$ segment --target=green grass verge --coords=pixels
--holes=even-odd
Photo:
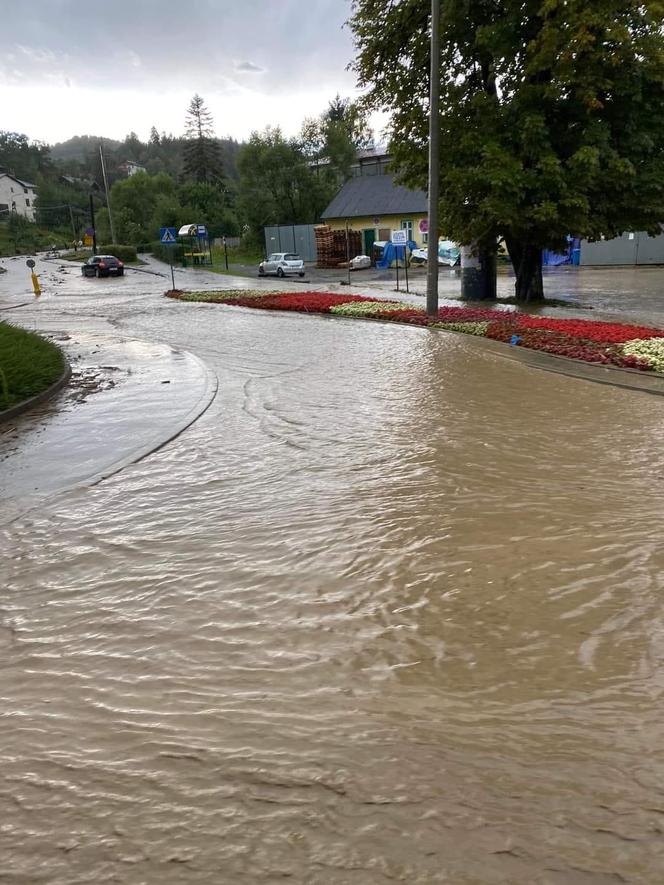
[[[228,248],[228,260],[230,264],[254,265],[257,271],[258,264],[265,258],[264,253],[257,251],[251,251],[238,247],[236,248]],[[225,266],[225,259],[223,247],[213,247],[211,251],[214,265],[220,264]]]
[[[229,270],[225,266],[225,257],[223,247],[213,247],[211,251],[213,264],[201,267],[201,269],[224,275],[257,276],[259,263],[265,258],[264,254],[245,250],[241,248],[228,248],[228,254]]]
[[[72,251],[68,252],[64,252],[59,254],[59,260],[64,260],[77,262],[81,262],[85,261],[92,256],[92,252],[87,250],[80,250],[77,252]]]
[[[62,229],[50,230],[25,221],[13,226],[6,222],[0,222],[0,257],[9,257],[17,255],[29,255],[34,254],[38,251],[49,250],[53,242],[60,247],[71,242],[71,231],[67,232]]]
[[[65,365],[64,356],[58,347],[38,335],[0,321],[0,413],[22,401],[40,393],[51,385],[62,375]]]

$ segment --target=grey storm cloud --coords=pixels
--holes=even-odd
[[[0,83],[68,82],[97,89],[189,89],[201,92],[233,90],[236,76],[238,90],[259,82],[238,75],[270,73],[260,79],[261,92],[283,93],[285,86],[313,82],[325,88],[351,89],[355,78],[345,69],[353,54],[352,38],[344,23],[350,13],[350,0],[244,0],[243,4],[222,0],[198,0],[190,5],[168,0],[114,0],[113,4],[92,0],[82,6],[78,0],[2,0],[3,52],[0,56]]]
[[[243,61],[236,64],[234,69],[238,72],[243,73],[261,73],[266,70],[250,61]]]

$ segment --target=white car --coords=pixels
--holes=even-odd
[[[296,274],[302,278],[305,274],[305,270],[304,263],[300,256],[294,253],[273,253],[260,263],[258,270],[260,276],[274,273],[279,277],[283,277],[288,274]]]

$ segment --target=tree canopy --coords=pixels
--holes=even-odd
[[[526,301],[542,297],[541,248],[560,249],[568,235],[594,239],[636,229],[657,233],[664,218],[664,44],[662,28],[664,4],[656,0],[441,0],[440,130],[441,138],[441,226],[446,235],[466,244],[491,245],[504,236],[517,274],[516,298]],[[355,0],[351,22],[358,50],[356,68],[361,86],[367,87],[366,107],[387,109],[392,115],[390,153],[405,183],[426,188],[428,129],[429,1],[425,0],[395,0],[387,8],[377,0]],[[381,27],[375,25],[380,11]]]
[[[257,238],[265,225],[280,223],[308,223],[316,221],[326,204],[329,192],[322,183],[297,139],[286,139],[279,128],[268,127],[263,133],[255,132],[239,153],[238,168],[240,177],[238,192],[241,211],[249,227]]]
[[[285,138],[278,128],[254,134],[247,143],[215,138],[212,119],[200,96],[195,96],[188,109],[187,137],[177,137],[152,127],[147,143],[131,131],[122,141],[94,136],[76,136],[51,148],[18,133],[0,132],[0,167],[38,184],[37,222],[76,235],[89,225],[89,199],[93,195],[99,242],[111,239],[99,158],[99,144],[103,144],[115,230],[120,241],[138,245],[155,239],[161,226],[178,226],[190,222],[205,222],[212,236],[247,234],[249,230],[256,246],[265,224],[315,222],[349,172],[357,148],[371,139],[364,112],[348,100],[337,96],[320,116],[311,121],[308,135],[304,130],[297,138]],[[130,159],[146,169],[127,178],[126,163]],[[200,168],[195,167],[201,156],[189,154],[202,138],[204,151]]]

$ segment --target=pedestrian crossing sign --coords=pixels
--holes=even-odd
[[[177,235],[176,228],[170,227],[164,227],[160,229],[160,243],[168,245],[172,245],[176,244]]]

